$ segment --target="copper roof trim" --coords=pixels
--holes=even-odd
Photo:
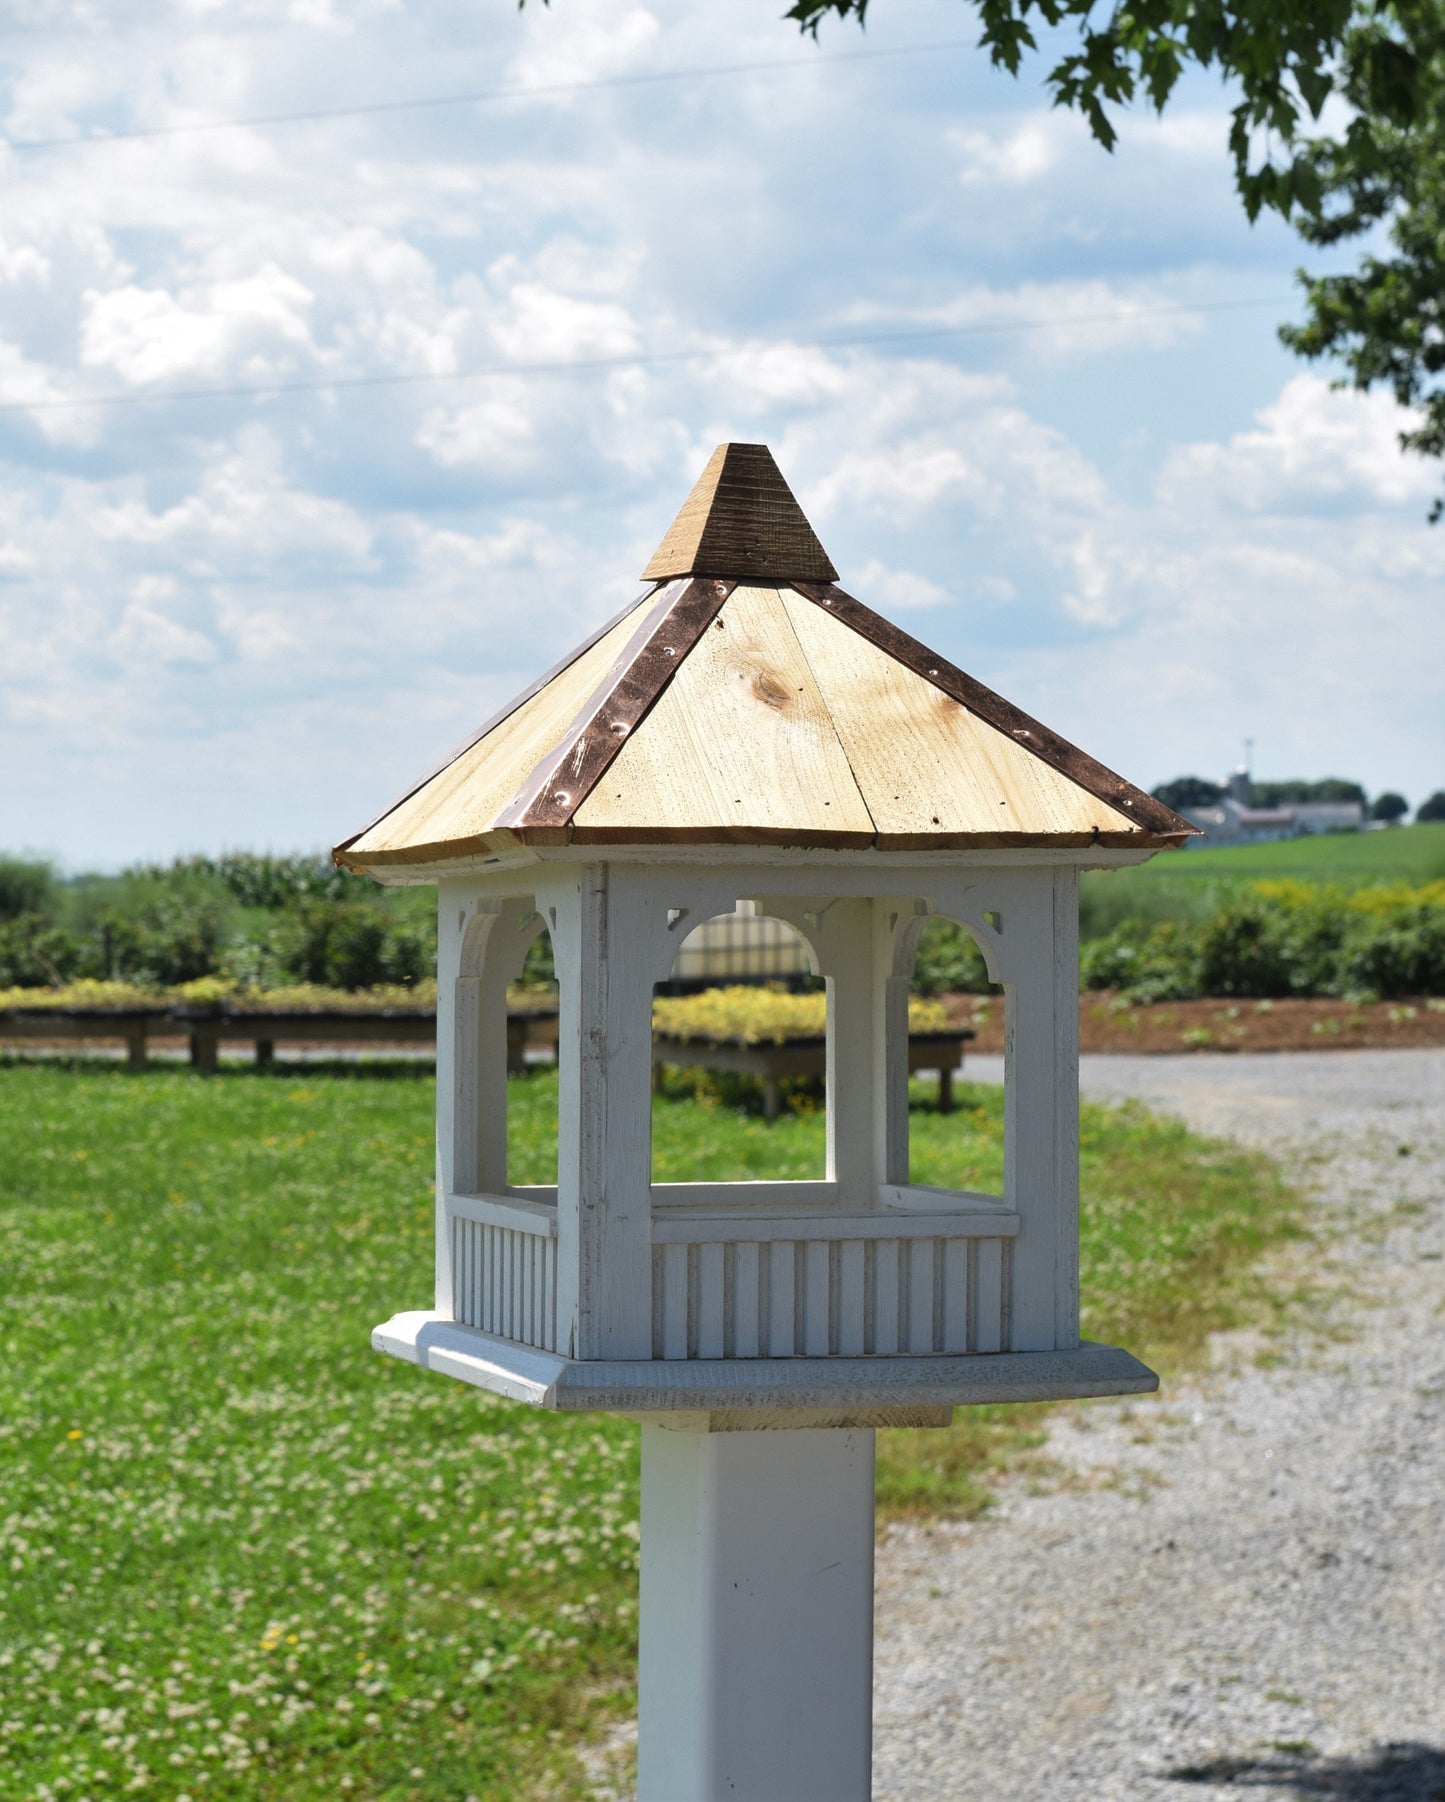
[[[553,752],[536,767],[515,800],[496,818],[493,829],[513,831],[525,839],[534,834],[568,833],[572,819],[737,586],[735,581],[697,578],[669,585]]]
[[[640,594],[556,662],[527,687],[486,720],[469,738],[457,746],[424,775],[391,801],[365,825],[333,847],[331,860],[339,867],[351,868],[341,854],[455,762],[588,652],[645,600],[650,592],[655,593],[661,584],[647,583]]]

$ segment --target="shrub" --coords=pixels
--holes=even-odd
[[[1336,964],[1335,987],[1337,993],[1373,994],[1383,998],[1445,994],[1445,908],[1422,905],[1382,916],[1361,913],[1350,923]]]
[[[1295,899],[1262,887],[1255,895],[1221,910],[1200,935],[1200,982],[1203,995],[1263,998],[1334,992],[1339,951],[1347,918],[1338,898],[1326,891],[1304,891],[1305,898]],[[1279,890],[1301,885],[1269,885]]]
[[[76,940],[55,926],[41,913],[26,913],[10,919],[0,919],[0,988],[44,987],[63,984],[78,973],[82,960],[82,948]]]
[[[772,984],[764,986],[734,985],[714,988],[686,997],[658,996],[653,1007],[654,1030],[676,1038],[751,1045],[782,1042],[793,1037],[823,1037],[826,1025],[826,994],[820,993],[797,994]],[[949,1023],[946,1009],[940,1003],[914,998],[909,1002],[909,1030],[919,1032],[946,1030]]]
[[[970,934],[955,922],[942,918],[929,921],[920,935],[912,984],[914,992],[927,996],[948,992],[988,993],[992,986],[980,948]]]
[[[1081,983],[1085,989],[1120,989],[1142,1004],[1165,1001],[1194,999],[1204,992],[1201,985],[1198,933],[1193,927],[1177,921],[1163,921],[1150,926],[1139,922],[1125,924],[1103,938],[1086,943],[1081,950]]]
[[[285,974],[296,982],[352,990],[389,984],[412,985],[435,972],[435,942],[420,929],[396,921],[382,908],[370,902],[317,900],[300,907],[281,929],[280,961]]]
[[[70,973],[84,979],[165,987],[220,973],[227,923],[224,910],[213,905],[189,904],[182,898],[164,900],[133,915],[118,908],[93,909],[82,928],[67,935],[77,950]]]
[[[556,979],[552,941],[545,929],[528,949],[519,981],[524,987],[538,987],[554,985]]]
[[[8,921],[31,915],[50,917],[54,914],[57,885],[54,870],[48,862],[0,856],[0,921]]]
[[[1229,902],[1205,922],[1129,923],[1081,948],[1081,975],[1084,988],[1121,990],[1140,1003],[1207,997],[1259,998],[1373,994],[1388,998],[1445,993],[1445,884],[1359,890],[1350,894],[1294,882],[1260,882],[1244,897]]]
[[[317,855],[278,855],[235,852],[218,857],[198,856],[175,860],[169,865],[141,865],[126,874],[148,882],[171,885],[215,884],[223,887],[236,902],[248,908],[283,909],[316,899],[345,899],[355,894],[359,879],[332,864],[328,857]]]

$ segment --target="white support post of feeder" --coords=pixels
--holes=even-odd
[[[871,1789],[874,1502],[874,1433],[870,1428],[716,1432],[680,1416],[678,1425],[643,1423],[638,1802],[867,1802]]]
[[[1017,1210],[1024,1225],[1012,1249],[1012,1304],[1010,1347],[1016,1351],[1071,1349],[1078,1344],[1078,1007],[1077,876],[1071,868],[1055,868],[1051,879],[1012,902],[1004,934],[1004,976],[1007,989],[1005,1079],[1006,1201]]]

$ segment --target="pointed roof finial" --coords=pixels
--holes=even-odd
[[[838,575],[765,445],[732,443],[719,445],[642,575],[644,580],[665,581],[687,576],[712,576],[763,583],[786,583],[794,580],[832,582]]]

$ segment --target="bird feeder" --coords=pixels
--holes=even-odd
[[[874,1428],[946,1424],[957,1404],[1146,1392],[1157,1379],[1126,1352],[1078,1337],[1077,880],[1080,869],[1137,863],[1192,831],[1186,822],[849,595],[765,446],[719,446],[644,573],[645,593],[484,725],[474,738],[336,852],[337,861],[386,883],[436,883],[440,895],[435,1306],[397,1315],[373,1335],[379,1350],[544,1409],[620,1412],[643,1420],[640,1798],[645,1802],[846,1802],[869,1795]],[[653,1182],[651,1169],[651,1002],[690,930],[745,903],[801,934],[827,986],[826,1167],[821,1181]],[[920,1187],[908,1172],[908,988],[920,931],[939,916],[966,927],[1005,997],[1005,1176],[998,1195]],[[506,989],[544,927],[552,941],[560,1006],[557,1187],[514,1184],[506,1163]]]

